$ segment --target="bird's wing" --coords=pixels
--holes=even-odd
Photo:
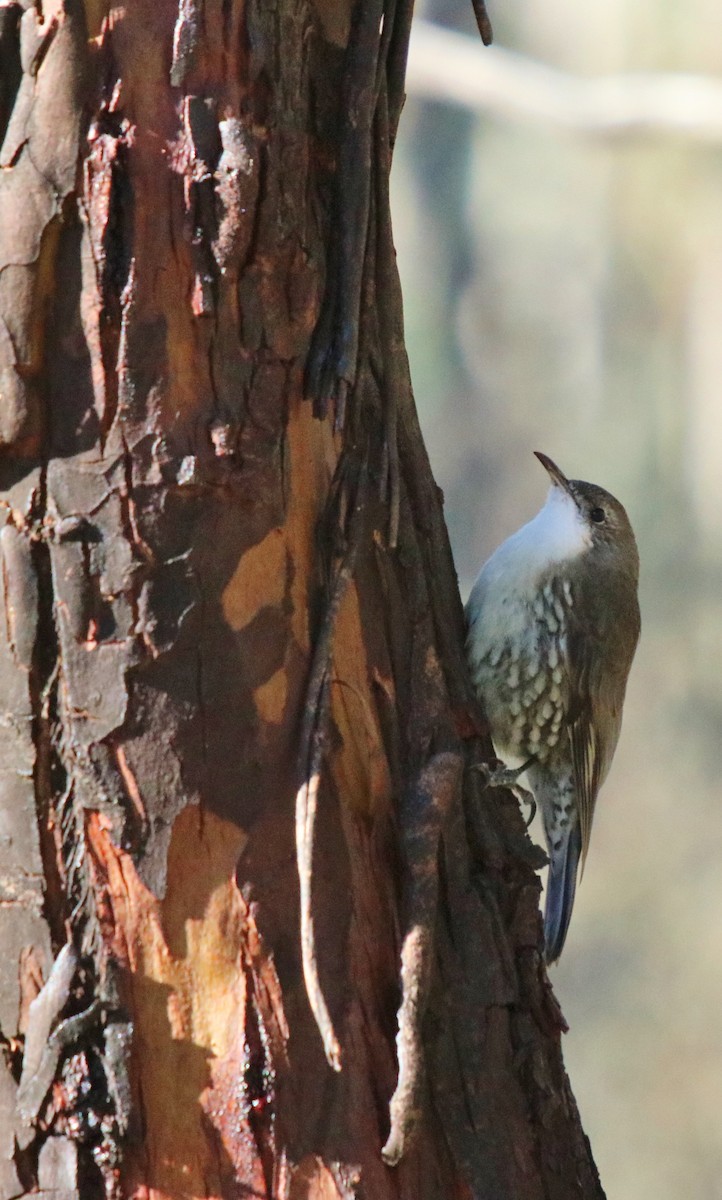
[[[627,678],[638,636],[638,620],[626,645],[619,638],[619,612],[609,611],[600,612],[597,606],[595,621],[583,623],[572,615],[569,623],[567,645],[567,664],[570,688],[568,718],[568,731],[575,782],[581,837],[581,861],[583,866],[588,849],[596,797],[610,767],[620,733],[623,704]],[[590,606],[584,604],[583,609],[589,614]]]
[[[568,727],[577,802],[577,808],[581,837],[581,862],[583,867],[589,846],[594,808],[597,796],[615,748],[621,722],[618,718],[615,730],[607,729],[604,744],[598,733],[594,718],[593,706],[587,697],[578,696],[577,715]]]

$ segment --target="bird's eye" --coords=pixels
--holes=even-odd
[[[599,507],[594,507],[590,512],[590,517],[593,522],[598,523],[602,523],[605,519],[605,512],[603,508]]]

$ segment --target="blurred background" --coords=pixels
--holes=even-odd
[[[542,504],[548,480],[531,451],[543,449],[570,475],[598,482],[623,499],[634,525],[641,550],[643,637],[632,673],[618,754],[597,808],[592,846],[563,959],[552,978],[571,1028],[563,1043],[567,1067],[609,1200],[712,1200],[722,1197],[722,607],[722,140],[689,132],[578,132],[551,121],[502,114],[503,104],[432,100],[413,57],[394,170],[395,233],[405,297],[408,346],[416,397],[437,481],[441,485],[464,600],[483,559]],[[497,45],[576,77],[652,71],[722,77],[722,21],[714,0],[497,0],[488,0]],[[479,40],[468,0],[439,0],[417,6],[418,15]]]

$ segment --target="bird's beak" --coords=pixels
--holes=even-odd
[[[553,483],[568,493],[574,499],[573,493],[571,487],[570,482],[553,461],[553,460],[543,453],[538,451],[534,451],[535,455],[547,471]]]

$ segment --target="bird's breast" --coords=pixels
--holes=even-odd
[[[534,757],[541,763],[558,753],[557,747],[564,745],[563,732],[569,706],[570,690],[567,638],[569,610],[573,604],[573,594],[568,580],[551,578],[536,589],[490,588],[480,597],[481,603],[469,613],[468,656],[473,680],[484,704],[497,753],[505,759]]]

